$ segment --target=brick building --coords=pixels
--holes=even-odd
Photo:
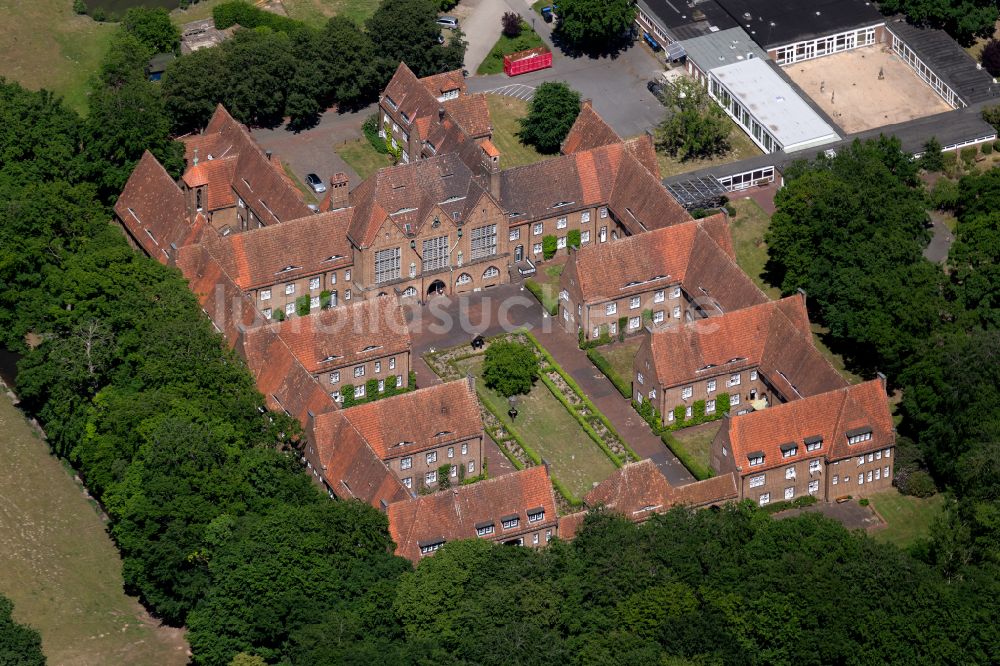
[[[303,317],[296,317],[245,333],[248,338],[273,332],[280,336],[310,374],[318,380],[336,401],[341,401],[344,387],[351,385],[356,399],[366,397],[366,384],[373,379],[377,384],[377,392],[385,391],[388,382],[390,388],[405,387],[409,378],[411,338],[403,309],[395,296],[384,296],[367,300],[357,300],[345,306],[320,310]]]
[[[704,401],[704,414],[715,414],[717,398],[725,393],[733,414],[738,414],[844,387],[847,383],[814,346],[804,296],[798,294],[778,301],[770,301],[703,319],[697,319],[667,330],[655,328],[648,333],[636,355],[633,371],[633,397],[637,402],[651,401],[666,423],[674,422],[674,410],[679,406],[686,408],[685,418],[691,418],[695,402]]]
[[[409,501],[389,505],[388,512],[390,534],[396,544],[396,554],[415,562],[433,553],[448,542],[460,539],[479,538],[505,544],[541,547],[558,534],[558,521],[554,495],[547,470],[542,466],[536,466],[469,485],[460,486],[441,492],[417,497]]]
[[[623,322],[627,334],[639,334],[647,323],[658,326],[681,322],[766,302],[766,297],[736,264],[727,222],[723,214],[659,229],[612,243],[581,247],[579,251],[571,253],[560,280],[560,319],[568,332],[583,330],[585,339],[597,338],[604,333],[616,335]]]
[[[895,433],[883,379],[877,379],[778,405],[763,410],[726,418],[711,447],[710,464],[718,474],[734,474],[740,499],[750,499],[763,506],[770,502],[812,495],[825,502],[844,496],[863,497],[892,487]]]

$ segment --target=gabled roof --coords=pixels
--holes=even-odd
[[[561,146],[561,152],[566,155],[607,145],[621,143],[622,139],[604,120],[592,107],[590,100],[584,100],[581,105],[580,112]]]
[[[448,92],[456,90],[463,94],[466,90],[465,78],[460,69],[450,71],[428,76],[418,80],[435,98],[441,96]]]
[[[308,211],[308,216],[281,224],[225,236],[210,234],[205,240],[214,256],[242,289],[249,290],[289,281],[349,265],[353,262],[353,253],[346,237],[346,230],[351,217],[351,209],[342,209],[317,215]]]
[[[114,207],[115,212],[130,234],[148,255],[164,264],[176,254],[176,249],[197,241],[198,230],[191,222],[188,217],[184,194],[158,161],[149,151],[145,151],[130,176]]]
[[[264,224],[268,226],[307,216],[311,213],[300,193],[281,171],[280,163],[269,159],[258,150],[245,150],[240,153],[232,182],[232,187],[240,197],[260,215]]]
[[[462,95],[454,99],[445,101],[443,105],[447,114],[469,137],[476,138],[492,135],[492,126],[485,93],[478,93],[468,95]]]
[[[231,155],[225,158],[200,161],[183,175],[184,182],[190,189],[206,185],[206,199],[204,206],[206,210],[213,211],[234,206],[236,205],[236,195],[233,190],[232,183],[235,173],[238,159],[236,155]]]
[[[447,154],[379,170],[351,192],[350,198],[353,212],[348,235],[356,246],[364,248],[371,244],[388,219],[404,234],[410,224],[410,235],[417,235],[433,208],[439,208],[451,223],[463,221],[479,200],[484,191],[476,181],[471,170],[457,154]]]
[[[657,380],[662,386],[670,387],[757,366],[768,380],[789,400],[845,387],[846,382],[814,346],[804,296],[796,295],[776,301],[770,301],[708,318],[694,320],[676,328],[654,330],[650,336],[650,347]]]
[[[225,338],[230,346],[235,346],[242,331],[265,323],[263,316],[254,308],[252,302],[247,298],[222,267],[214,258],[204,244],[197,244],[181,248],[178,253],[176,264],[202,308]]]
[[[477,526],[493,525],[492,539],[515,538],[520,534],[555,525],[557,520],[555,500],[549,476],[544,466],[536,466],[498,477],[418,497],[388,506],[388,513],[390,534],[397,545],[396,554],[416,562],[421,558],[420,546],[477,537]],[[509,516],[518,516],[519,524],[516,529],[504,530],[501,521]],[[544,511],[544,521],[528,523],[528,512],[537,509]]]
[[[658,180],[662,177],[653,139],[651,135],[647,133],[632,138],[625,141],[626,146],[643,166]]]
[[[396,296],[382,296],[368,299],[357,299],[344,305],[318,311],[306,316],[294,317],[267,326],[277,332],[308,371],[314,374],[390,355],[409,352],[411,344],[410,335],[403,309]]]
[[[728,433],[734,461],[742,474],[756,473],[805,459],[824,457],[831,460],[838,460],[893,445],[895,438],[893,423],[886,392],[882,380],[873,380],[770,407],[763,410],[731,417],[728,422]],[[856,430],[871,430],[872,439],[855,444],[848,444],[848,432]],[[791,458],[783,458],[780,446],[787,443],[797,443],[797,454]],[[816,451],[806,452],[805,438],[822,437],[822,446]],[[748,460],[749,453],[763,453],[764,464],[750,466]]]
[[[388,459],[434,447],[445,443],[482,436],[483,430],[479,405],[471,379],[460,379],[349,408],[344,413],[380,458]]]
[[[319,472],[334,493],[341,498],[357,498],[379,508],[407,499],[411,496],[398,479],[375,454],[354,427],[344,417],[344,411],[328,412],[317,417],[312,430],[313,442],[317,455]]]
[[[436,77],[427,85],[419,79],[415,75],[404,62],[400,62],[394,74],[382,92],[382,97],[394,111],[413,123],[419,118],[427,119],[436,114],[440,104],[436,98],[442,93],[435,93],[431,91],[435,81],[446,79]]]
[[[579,288],[584,302],[595,303],[653,289],[680,285],[694,297],[704,297],[706,291],[727,310],[767,301],[766,297],[740,269],[726,249],[732,246],[725,220],[714,216],[703,220],[691,221],[606,243],[585,245],[574,255]]]
[[[633,521],[642,522],[655,513],[664,512],[675,506],[683,505],[695,508],[712,504],[719,504],[737,497],[737,490],[733,476],[729,474],[677,487],[672,486],[652,460],[647,459],[628,464],[616,471],[587,494],[585,500],[588,507],[602,506],[622,514]]]

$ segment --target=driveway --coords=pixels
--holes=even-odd
[[[933,210],[928,213],[932,224],[932,238],[923,253],[925,258],[936,263],[944,263],[947,259],[951,245],[955,237],[945,222],[945,214],[940,211]]]
[[[463,67],[471,73],[475,72],[501,35],[501,18],[507,11],[516,11],[513,5],[518,0],[509,0],[513,4],[508,4],[507,0],[462,0],[459,5],[449,11],[447,15],[452,15],[459,19],[461,28],[468,44]]]
[[[655,462],[671,484],[678,486],[693,482],[694,478],[617,391],[608,379],[598,371],[578,347],[576,337],[567,333],[543,311],[536,299],[518,284],[508,284],[481,292],[454,297],[438,297],[423,305],[410,308],[408,314],[411,329],[413,364],[419,386],[427,386],[439,381],[421,357],[425,352],[469,343],[476,334],[491,336],[522,327],[528,328],[611,422],[619,433],[641,458],[650,458]]]

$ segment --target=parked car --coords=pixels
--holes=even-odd
[[[457,18],[450,16],[440,16],[436,21],[437,24],[443,27],[454,30],[458,28],[459,23]]]
[[[545,22],[552,22],[554,17],[553,6],[545,6],[541,8],[541,14]]]
[[[665,89],[663,83],[653,80],[652,80],[647,83],[647,88],[660,103],[664,103]]]
[[[309,173],[306,177],[306,182],[313,191],[317,193],[323,193],[326,191],[326,187],[318,175],[314,173]]]

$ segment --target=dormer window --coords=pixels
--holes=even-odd
[[[564,207],[570,205],[571,205],[575,202],[569,201],[561,201],[556,203],[551,207],[555,208],[559,208]]]
[[[501,519],[503,529],[508,530],[517,528],[519,525],[519,518],[517,514],[513,515],[506,516]]]
[[[544,507],[537,507],[528,510],[527,513],[529,523],[534,523],[543,521],[545,516]]]
[[[871,427],[864,427],[847,431],[846,435],[848,439],[848,443],[852,445],[871,440],[873,435]]]
[[[804,443],[806,447],[807,452],[812,452],[820,450],[822,447],[823,438],[820,436],[812,436],[804,439]]]
[[[328,262],[334,262],[344,257],[344,255],[331,255],[331,256],[323,260],[323,263]]]
[[[432,540],[417,542],[422,556],[431,554],[441,548],[444,544],[445,540],[441,538]]]
[[[390,96],[386,95],[385,99],[388,105],[394,110],[398,108],[396,103],[395,102]]]
[[[324,363],[328,363],[343,357],[336,355],[331,355],[326,357],[319,362]]]
[[[375,350],[381,348],[381,345],[371,345],[364,347],[360,352],[364,353]]]
[[[475,525],[477,531],[477,535],[480,537],[488,536],[494,534],[495,530],[495,526],[494,522],[490,521],[483,521],[485,522],[480,522]]]
[[[759,451],[751,453],[747,455],[750,466],[758,466],[764,464],[764,452]]]
[[[797,445],[793,442],[789,442],[780,446],[783,458],[787,458],[794,457],[797,453]]]
[[[451,434],[454,432],[449,430],[447,431],[441,431],[437,432],[434,436],[435,438],[440,437]]]
[[[276,274],[280,274],[290,272],[296,270],[298,270],[302,267],[291,265],[289,265],[279,270]]]

